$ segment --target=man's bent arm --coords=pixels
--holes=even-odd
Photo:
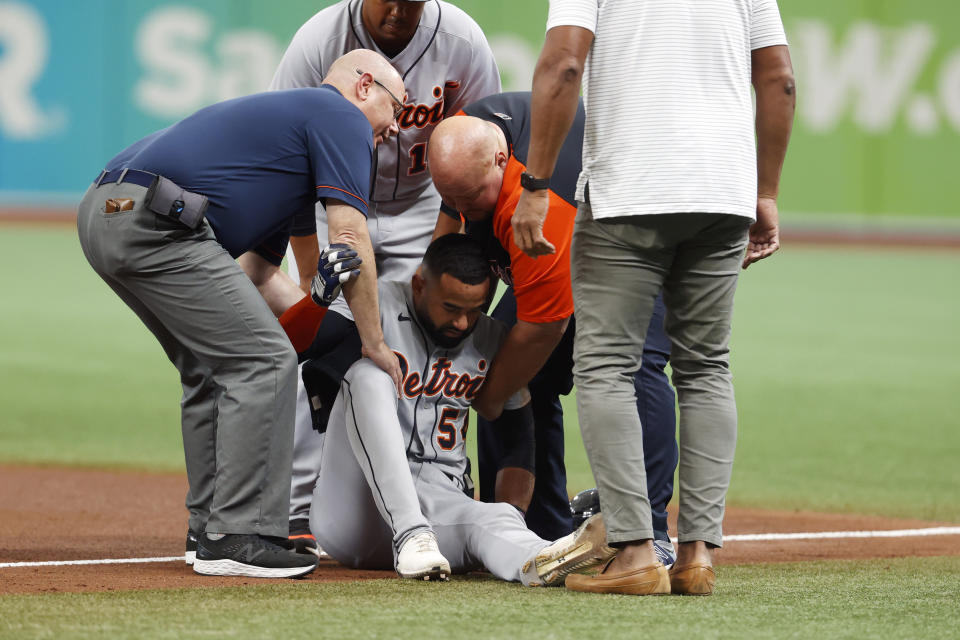
[[[787,46],[780,45],[757,49],[752,52],[752,80],[756,95],[756,120],[758,187],[757,220],[751,227],[747,250],[743,263],[744,269],[755,261],[768,257],[779,249],[779,226],[776,199],[779,191],[780,177],[792,127],[796,101],[793,71]]]
[[[274,314],[277,318],[306,295],[283,270],[271,263],[255,252],[251,251],[243,254],[239,257],[238,263],[256,287]]]
[[[340,201],[328,199],[326,207],[328,223],[328,244],[343,243],[354,249],[362,260],[362,264],[359,277],[344,286],[344,295],[353,315],[361,339],[363,355],[371,359],[382,369],[392,377],[399,391],[400,385],[400,370],[397,358],[385,343],[381,325],[378,300],[377,275],[374,255],[365,217],[360,211]]]
[[[527,161],[527,171],[537,178],[549,178],[552,174],[560,150],[576,115],[582,75],[587,55],[593,42],[594,33],[581,27],[569,26],[557,26],[549,30],[534,73],[531,103],[531,136]],[[512,222],[514,240],[520,249],[532,257],[553,253],[555,249],[544,237],[542,231],[548,208],[548,195],[546,190],[531,192],[523,189]]]
[[[543,366],[560,341],[567,326],[569,318],[557,321],[545,323],[533,323],[519,320],[509,332],[492,363],[486,378],[472,404],[477,413],[488,420],[494,420],[502,413],[504,405],[510,397],[529,382]]]

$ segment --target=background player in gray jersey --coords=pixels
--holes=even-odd
[[[332,61],[347,51],[362,48],[374,50],[386,57],[403,77],[407,92],[398,137],[378,150],[376,178],[371,193],[369,225],[376,254],[378,271],[386,279],[407,280],[419,264],[431,235],[440,203],[426,164],[426,144],[435,125],[473,101],[500,91],[499,73],[492,52],[479,26],[457,6],[437,0],[344,0],[317,13],[298,30],[282,59],[270,87],[275,90],[318,85]],[[303,262],[301,281],[309,282],[315,272],[316,258]],[[304,249],[317,253],[318,243],[300,242]],[[322,209],[318,209],[318,231],[326,224]],[[402,221],[394,221],[398,214],[404,214]]]
[[[483,314],[491,284],[488,264],[481,246],[468,236],[453,234],[436,239],[429,247],[420,268],[409,283],[380,281],[380,309],[384,333],[399,357],[403,373],[402,396],[397,400],[390,377],[368,360],[360,360],[348,370],[331,414],[310,520],[315,536],[333,558],[354,568],[395,568],[403,578],[442,578],[451,572],[485,568],[501,579],[541,585],[560,584],[566,574],[598,564],[615,553],[603,543],[605,529],[598,514],[576,531],[551,544],[528,529],[519,510],[506,503],[481,503],[464,494],[466,415],[507,332],[505,325]],[[506,402],[505,411],[529,422],[529,395],[524,387]]]
[[[284,89],[318,85],[332,61],[349,50],[364,48],[382,53],[403,77],[407,91],[397,139],[377,150],[376,176],[371,195],[367,223],[380,279],[408,280],[418,266],[432,234],[440,204],[426,164],[426,143],[435,125],[473,101],[500,91],[499,70],[481,29],[462,9],[441,0],[414,1],[392,0],[343,0],[317,13],[297,31],[278,68],[270,89]],[[313,428],[308,394],[327,411],[346,367],[336,363],[350,363],[359,356],[359,344],[349,341],[327,360],[304,364],[304,378],[323,381],[308,393],[301,383],[298,392],[291,504],[292,532],[307,533],[306,522],[323,439]],[[290,275],[307,288],[318,264],[318,242],[312,227],[293,231],[288,259]],[[350,330],[350,322],[338,323],[332,313],[325,321],[323,330],[329,343],[339,345]],[[316,231],[326,245],[326,216],[321,206],[317,209]],[[335,304],[331,310],[352,321],[347,305]]]

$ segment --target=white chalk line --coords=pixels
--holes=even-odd
[[[113,564],[126,564],[149,563],[171,562],[176,561],[184,562],[184,555],[169,557],[137,558],[111,559],[102,559],[59,561],[22,562],[12,563],[0,563],[0,568],[12,568],[35,567],[58,566],[98,565]]]
[[[944,535],[960,535],[960,526],[913,529],[864,531],[838,531],[794,533],[733,534],[724,536],[724,542],[754,542],[800,540],[848,539],[855,538],[893,538],[922,537]],[[168,557],[109,559],[62,561],[0,563],[0,568],[16,568],[58,566],[153,563],[184,561],[184,555]]]
[[[781,533],[747,534],[726,535],[722,538],[725,542],[756,541],[809,540],[855,538],[886,538],[917,537],[943,535],[960,535],[960,527],[935,527],[933,528],[871,531],[838,531],[803,533]]]

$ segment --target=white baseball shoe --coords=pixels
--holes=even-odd
[[[573,573],[588,573],[597,569],[616,554],[616,550],[606,544],[606,530],[601,514],[594,514],[572,533],[557,540],[542,549],[535,557],[524,564],[522,570],[530,586],[562,586],[566,575]]]
[[[449,563],[445,557],[440,553],[435,535],[429,531],[424,531],[407,539],[399,551],[396,564],[396,571],[403,578],[413,578],[427,581],[432,580],[447,581],[451,572]]]

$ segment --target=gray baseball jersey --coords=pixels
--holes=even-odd
[[[425,5],[418,29],[409,44],[393,58],[385,56],[403,77],[407,93],[403,114],[399,120],[400,135],[379,146],[376,179],[371,201],[380,202],[414,197],[433,185],[426,164],[426,145],[434,126],[445,117],[456,113],[470,102],[500,91],[499,71],[492,53],[480,27],[462,10],[447,2],[432,0]],[[383,53],[363,26],[361,15],[362,0],[344,0],[319,12],[299,29],[285,53],[272,82],[271,89],[318,86],[334,60],[350,50],[364,48]]]
[[[446,116],[455,114],[471,102],[500,91],[499,72],[487,41],[477,23],[458,7],[441,0],[431,0],[425,4],[418,29],[407,47],[389,61],[404,78],[407,93],[398,137],[378,146],[376,178],[367,221],[379,279],[406,281],[413,275],[429,243],[441,203],[425,163],[426,144],[434,126]],[[270,86],[271,90],[319,85],[334,60],[352,49],[365,48],[382,53],[364,27],[361,16],[362,0],[343,0],[314,14],[297,32],[284,55]],[[324,437],[313,430],[306,390],[298,383],[291,507],[291,519],[306,517],[319,466]],[[317,233],[322,245],[328,238],[325,211],[317,204]],[[342,296],[330,308],[348,318],[353,317]],[[297,282],[298,272],[292,251],[287,250],[288,272]]]
[[[441,551],[455,572],[484,568],[502,579],[529,582],[532,576],[524,575],[521,567],[549,543],[528,530],[519,512],[507,503],[479,503],[463,493],[465,419],[470,402],[484,381],[487,367],[508,332],[506,326],[487,316],[481,316],[473,333],[453,350],[436,346],[416,320],[409,283],[380,282],[380,305],[384,334],[401,361],[404,376],[401,397],[397,399],[392,379],[366,358],[354,364],[345,377],[332,411],[310,515],[311,528],[321,546],[337,561],[356,568],[390,568],[404,540],[424,529],[434,530]],[[520,408],[530,400],[525,388],[509,399],[507,408]]]
[[[472,334],[452,350],[436,346],[417,321],[413,307],[412,291],[409,283],[381,281],[379,288],[381,319],[385,340],[398,357],[403,375],[401,400],[398,404],[397,412],[404,435],[408,457],[437,464],[463,488],[463,475],[466,471],[465,424],[470,405],[485,378],[487,369],[509,330],[504,324],[486,315],[481,315]],[[529,402],[529,394],[525,386],[507,401],[505,409],[518,409]]]

